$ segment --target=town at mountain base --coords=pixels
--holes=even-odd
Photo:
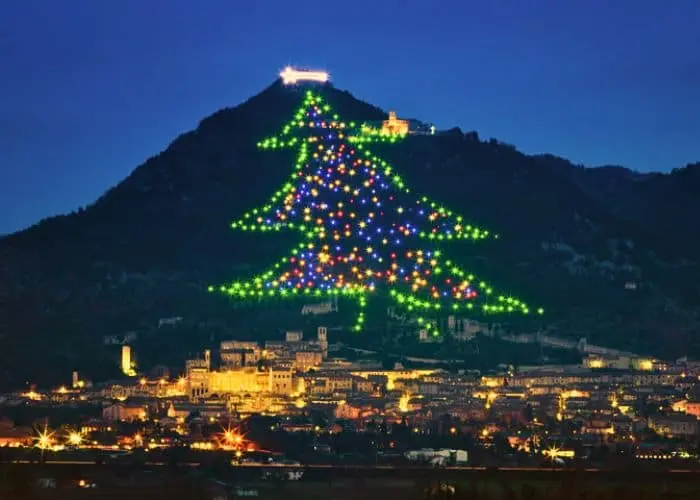
[[[287,178],[293,154],[285,151],[259,152],[256,143],[285,123],[303,97],[303,88],[288,88],[278,81],[241,105],[216,112],[144,164],[91,205],[65,216],[53,217],[0,241],[0,384],[65,373],[77,368],[98,371],[113,363],[113,350],[103,343],[104,336],[138,332],[143,351],[181,358],[183,352],[196,350],[217,336],[247,328],[250,335],[267,333],[251,327],[255,309],[233,307],[230,300],[205,293],[208,285],[224,277],[245,276],[280,259],[295,240],[292,236],[244,233],[227,230],[232,220],[265,197]],[[463,266],[546,307],[547,313],[537,325],[514,320],[505,326],[516,332],[535,328],[575,340],[583,336],[595,343],[666,357],[699,354],[698,332],[700,222],[689,214],[700,213],[700,199],[694,195],[700,182],[700,163],[665,174],[638,174],[621,168],[585,169],[553,156],[526,156],[510,145],[455,129],[408,136],[402,143],[372,146],[372,151],[397,167],[407,183],[502,236],[495,242],[456,242],[450,255]],[[387,119],[387,113],[327,84],[314,87],[348,121],[375,122]],[[165,337],[158,325],[160,318],[184,317],[189,328]],[[355,341],[373,343],[371,334],[361,334]]]

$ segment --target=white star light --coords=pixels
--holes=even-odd
[[[298,70],[288,65],[279,75],[282,79],[285,85],[291,85],[305,81],[324,83],[328,82],[330,78],[328,72],[324,71],[302,70]]]

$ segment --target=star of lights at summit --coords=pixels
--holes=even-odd
[[[306,81],[311,82],[324,83],[328,82],[330,78],[328,73],[324,71],[304,70],[299,70],[288,66],[279,75],[285,85],[291,85]]]
[[[292,230],[300,233],[301,242],[271,268],[250,280],[217,287],[220,291],[237,298],[246,298],[344,295],[356,299],[360,309],[354,329],[361,330],[365,319],[363,310],[371,294],[382,293],[391,298],[396,305],[412,313],[422,328],[437,334],[434,317],[439,311],[496,313],[507,312],[531,313],[531,308],[518,298],[496,293],[491,286],[444,257],[439,247],[443,243],[459,239],[480,240],[491,237],[489,231],[468,223],[460,216],[426,197],[416,197],[387,162],[372,154],[364,145],[373,142],[394,142],[402,136],[368,133],[366,127],[342,121],[316,92],[307,91],[302,105],[280,135],[257,143],[261,149],[295,148],[298,152],[295,167],[287,183],[271,197],[268,203],[245,214],[231,225],[234,229],[246,231],[271,231]]]

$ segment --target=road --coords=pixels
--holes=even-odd
[[[281,469],[304,470],[309,472],[320,471],[346,472],[353,475],[362,473],[383,472],[395,472],[399,475],[410,475],[420,473],[434,473],[438,474],[454,472],[496,474],[528,473],[535,474],[572,474],[591,475],[596,474],[600,475],[639,474],[641,470],[633,469],[621,470],[594,468],[560,468],[507,466],[503,467],[465,466],[455,466],[437,467],[414,465],[350,465],[328,464],[296,465],[282,464],[240,464],[232,467],[232,470],[238,469],[259,470]],[[16,460],[5,464],[12,465],[59,466],[97,466],[107,468],[118,468],[133,467],[133,463],[113,463],[101,464],[92,460],[47,460],[40,464],[35,461],[23,460]],[[700,477],[700,469],[676,469],[644,469],[643,474],[648,475],[673,474],[690,475]],[[148,461],[138,466],[146,469],[171,466],[169,462]],[[200,462],[184,462],[176,464],[181,467],[200,467]]]

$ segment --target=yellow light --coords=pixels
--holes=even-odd
[[[51,447],[53,439],[53,433],[48,431],[46,426],[43,431],[39,433],[39,434],[36,440],[37,442],[37,447],[43,450],[48,449]]]
[[[653,361],[651,360],[640,360],[639,363],[639,369],[645,371],[651,371],[653,368]]]
[[[542,451],[543,455],[547,456],[553,460],[557,458],[574,458],[575,454],[574,450],[562,450],[554,446],[553,446],[548,449]]]
[[[68,437],[68,440],[71,445],[76,446],[80,446],[82,442],[82,436],[80,433],[76,432],[71,432]]]
[[[403,394],[399,400],[399,411],[405,413],[409,411],[410,394]]]
[[[575,390],[565,391],[561,393],[561,398],[565,400],[569,398],[580,398],[587,397],[587,394],[581,391],[573,389]]]
[[[38,400],[42,399],[42,395],[32,390],[30,390],[30,391],[23,394],[22,395],[27,398],[33,400]]]

